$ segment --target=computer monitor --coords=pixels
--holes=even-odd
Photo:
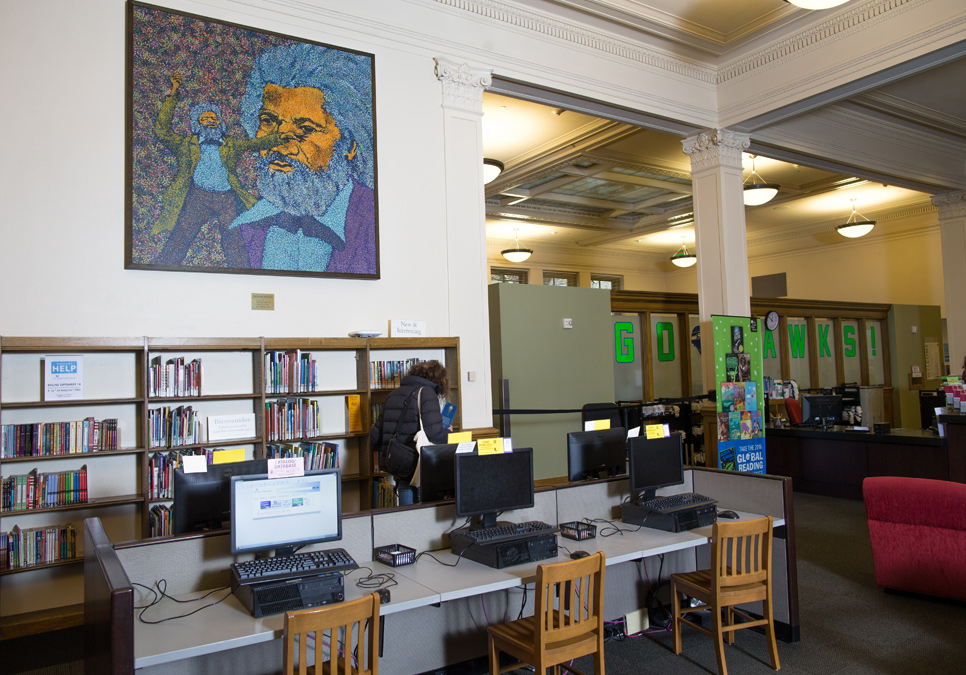
[[[422,502],[430,502],[451,499],[455,498],[455,456],[458,444],[424,445],[420,452],[420,498]]]
[[[815,425],[820,424],[823,419],[831,418],[837,422],[841,420],[843,411],[842,396],[834,395],[802,395],[802,422],[805,424],[811,424]]]
[[[258,459],[239,462],[218,464],[209,464],[206,472],[185,473],[181,467],[174,470],[173,479],[173,534],[181,534],[203,531],[227,529],[229,525],[231,504],[230,481],[233,475],[250,475],[267,473],[267,459]]]
[[[568,451],[568,479],[573,482],[589,479],[604,478],[626,473],[626,431],[622,426],[608,429],[567,433]]]
[[[635,437],[629,440],[629,481],[632,498],[638,501],[646,501],[654,498],[656,489],[663,487],[683,484],[684,479],[682,434],[674,433],[666,437],[658,438]]]
[[[512,452],[495,454],[459,453],[455,455],[455,498],[456,516],[461,517],[479,516],[472,528],[494,527],[498,512],[534,507],[533,472],[532,448],[515,448]]]
[[[337,468],[320,470],[306,471],[304,476],[269,478],[267,474],[251,476],[233,476],[231,480],[231,549],[234,554],[252,552],[260,553],[274,549],[276,556],[292,555],[297,547],[315,543],[337,540],[342,538],[341,515],[341,471]]]

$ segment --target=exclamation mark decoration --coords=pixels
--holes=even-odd
[[[874,326],[870,326],[870,333],[872,349],[872,355],[875,356],[876,354],[876,347],[875,330]]]

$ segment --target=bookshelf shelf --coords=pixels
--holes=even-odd
[[[193,403],[205,401],[259,400],[261,399],[261,394],[246,393],[248,394],[225,394],[190,396],[166,397],[149,397],[148,402],[153,404],[158,403]]]
[[[62,559],[57,561],[14,568],[4,568],[0,569],[0,576],[35,571],[45,569],[74,565],[83,562],[83,557]]]
[[[4,457],[0,459],[4,463],[25,463],[51,461],[98,459],[126,455],[139,455],[145,451],[142,449],[122,449],[118,450],[103,450],[94,452],[78,453],[69,453],[49,455],[42,455],[19,457]]]
[[[61,401],[26,401],[3,403],[3,409],[20,409],[43,408],[72,407],[107,406],[122,405],[134,405],[142,403],[140,398],[119,398],[115,399],[81,399]]]
[[[136,494],[132,495],[124,495],[91,499],[85,502],[80,502],[51,507],[16,510],[6,510],[0,511],[0,517],[19,516],[27,516],[36,514],[67,511],[82,509],[99,508],[128,504],[136,504],[144,501],[143,495]]]

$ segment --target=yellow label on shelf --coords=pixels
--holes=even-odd
[[[360,395],[356,394],[351,394],[346,396],[346,402],[350,432],[362,432],[361,402]]]
[[[600,419],[596,420],[593,420],[593,430],[607,430],[611,428],[609,419]]]
[[[213,452],[213,464],[218,464],[245,461],[246,460],[244,448],[235,448],[231,449],[217,450]]]
[[[669,435],[668,425],[660,424],[656,424],[652,425],[646,425],[646,436],[648,439],[663,438]]]
[[[487,439],[478,439],[478,455],[501,454],[504,452],[504,438],[489,438]]]
[[[453,432],[448,434],[447,444],[456,444],[464,442],[468,442],[472,441],[472,432],[468,431],[463,432]]]

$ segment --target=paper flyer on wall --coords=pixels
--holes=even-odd
[[[718,468],[758,473],[766,473],[764,428],[763,423],[764,397],[761,337],[764,327],[756,317],[712,316],[712,322],[717,396]]]

